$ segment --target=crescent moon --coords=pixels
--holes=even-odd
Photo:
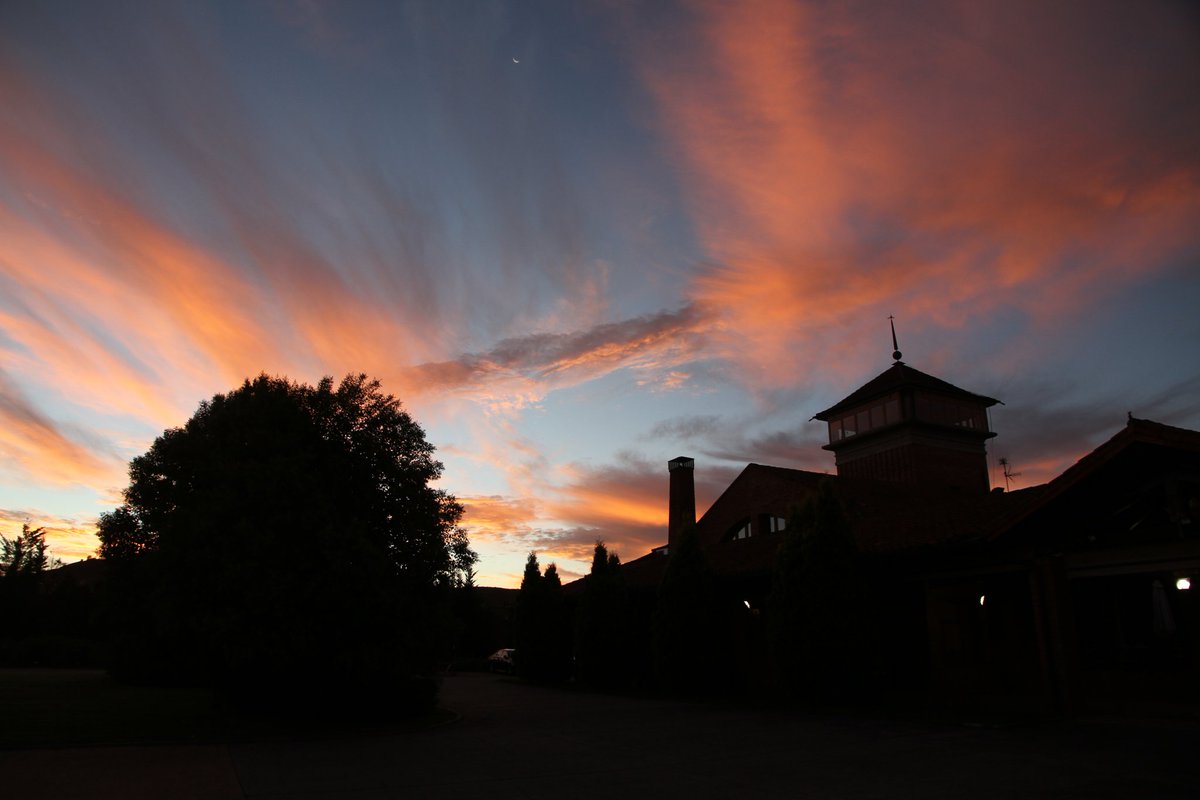
[[[520,63],[519,59],[515,57],[513,57],[512,60],[514,64]]]

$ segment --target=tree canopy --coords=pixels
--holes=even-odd
[[[729,685],[731,608],[728,601],[717,591],[717,583],[700,543],[696,529],[693,524],[683,531],[678,543],[671,546],[668,564],[658,591],[658,601],[654,625],[655,669],[659,684],[669,691],[687,693],[711,693]]]
[[[179,666],[188,662],[223,682],[245,685],[279,684],[281,675],[384,681],[396,673],[418,673],[430,662],[437,632],[422,629],[437,592],[463,582],[475,558],[458,523],[463,510],[451,495],[431,485],[443,472],[422,429],[379,384],[363,375],[348,376],[336,386],[329,377],[312,386],[262,374],[233,391],[205,401],[183,427],[165,431],[145,454],[133,459],[123,505],[100,519],[101,555],[119,566],[130,604],[151,603],[148,610],[125,609],[139,643]]]
[[[551,562],[542,573],[535,551],[529,553],[518,595],[516,614],[516,638],[518,670],[522,677],[538,681],[561,680],[569,677],[571,656],[570,611],[567,607],[556,565]]]
[[[590,573],[584,578],[582,596],[576,615],[576,675],[582,682],[601,687],[616,686],[632,681],[634,668],[631,664],[634,638],[632,613],[626,587],[622,576],[620,558],[614,553],[609,553],[603,541],[596,541]]]
[[[864,669],[863,588],[859,575],[858,557],[845,511],[830,481],[823,481],[816,492],[791,517],[776,560],[770,604],[772,648],[778,686],[786,695],[809,702],[836,699],[861,689],[856,684]]]
[[[12,581],[39,575],[49,566],[44,528],[33,529],[25,522],[21,534],[11,540],[0,535],[0,576]]]

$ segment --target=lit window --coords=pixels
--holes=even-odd
[[[767,521],[767,527],[770,532],[774,533],[784,531],[786,528],[786,518],[775,516],[770,516]]]
[[[751,538],[752,533],[750,521],[746,521],[732,532],[729,538],[733,540],[738,540]]]

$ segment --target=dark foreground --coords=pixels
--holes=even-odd
[[[5,798],[302,798],[306,800],[395,798],[732,797],[825,798],[1060,798],[1195,797],[1200,780],[1200,725],[1195,721],[1090,719],[1001,728],[780,713],[725,706],[600,696],[526,686],[506,678],[467,674],[445,679],[442,704],[462,716],[449,724],[385,734],[218,744],[57,748],[0,751]]]

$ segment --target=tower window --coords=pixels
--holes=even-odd
[[[831,443],[848,438],[901,421],[899,395],[893,394],[870,405],[853,410],[829,422],[829,439]]]

